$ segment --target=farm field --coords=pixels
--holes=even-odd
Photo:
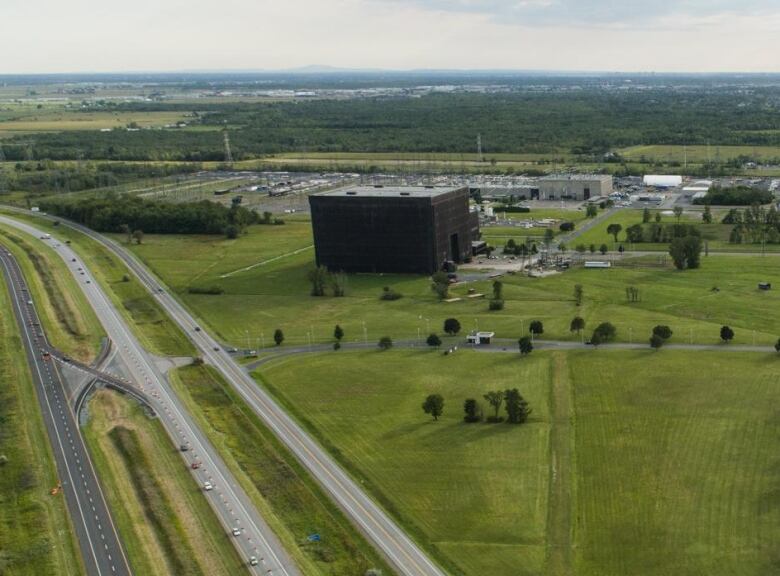
[[[621,351],[534,352],[530,357],[462,351],[446,357],[434,351],[402,351],[317,354],[302,360],[278,359],[262,369],[258,377],[380,501],[456,574],[570,574],[581,576],[736,574],[762,576],[777,570],[776,540],[780,537],[780,497],[777,492],[778,470],[778,358],[772,355],[719,352]],[[526,426],[462,423],[462,401],[491,388],[519,387],[535,411]],[[444,417],[434,423],[419,407],[425,396],[436,391],[445,397]],[[552,414],[551,399],[555,385],[571,396],[570,412]],[[551,489],[551,476],[571,479],[564,496]],[[550,439],[560,425],[564,436],[554,443]],[[566,444],[572,446],[567,459],[559,456]],[[549,462],[555,446],[555,473]]]
[[[134,122],[139,128],[158,127],[190,120],[187,114],[180,112],[158,111],[86,112],[78,110],[70,110],[62,106],[49,106],[39,109],[32,107],[18,107],[10,111],[0,112],[0,138],[39,132],[55,132],[79,130],[94,131],[104,129],[123,128]]]
[[[63,495],[51,495],[49,491],[57,486],[58,476],[26,358],[21,349],[19,332],[12,314],[11,302],[4,278],[0,287],[0,454],[3,458],[0,476],[0,573],[10,576],[37,576],[41,574],[60,574],[64,576],[80,576],[84,570]]]
[[[738,332],[735,342],[752,345],[754,329],[756,343],[774,344],[780,324],[780,297],[775,291],[763,292],[756,289],[759,281],[777,282],[778,266],[773,257],[765,258],[733,255],[703,257],[702,269],[680,273],[668,263],[660,268],[655,258],[637,260],[637,267],[619,266],[604,272],[578,268],[544,279],[504,276],[505,310],[490,313],[486,299],[466,299],[468,288],[490,295],[491,280],[479,280],[454,287],[451,294],[464,298],[460,302],[438,303],[425,276],[350,274],[345,298],[311,297],[306,274],[314,263],[308,222],[298,221],[281,226],[252,226],[247,234],[234,241],[220,237],[146,236],[142,245],[131,248],[146,261],[194,312],[226,342],[241,348],[271,347],[271,336],[277,327],[285,331],[285,344],[306,345],[310,340],[330,343],[335,324],[343,326],[348,342],[368,340],[373,343],[386,334],[395,339],[415,339],[440,330],[445,318],[458,317],[465,332],[476,327],[495,331],[498,337],[518,338],[531,319],[544,321],[544,338],[574,340],[581,338],[568,330],[572,317],[583,316],[590,330],[605,320],[617,325],[619,341],[644,341],[656,323],[672,325],[677,342],[716,343],[721,324],[729,324]],[[384,286],[391,286],[404,296],[400,300],[389,302],[378,299]],[[188,286],[220,287],[223,295],[189,294]],[[628,286],[641,287],[641,302],[629,304],[624,293]],[[583,306],[577,308],[572,297],[575,283],[584,286]],[[738,277],[732,273],[736,266],[742,272]]]
[[[262,381],[319,437],[372,493],[455,574],[538,575],[544,566],[549,468],[549,417],[550,369],[548,358],[541,355],[525,359],[468,352],[446,357],[436,351],[401,351],[328,354],[293,360],[277,360],[261,370]],[[462,403],[468,397],[481,399],[486,391],[517,386],[535,409],[527,426],[462,424]],[[427,393],[441,393],[445,399],[444,415],[436,423],[419,408]]]
[[[89,403],[89,421],[85,428],[85,437],[105,491],[105,495],[126,550],[130,564],[136,573],[177,576],[217,576],[235,574],[243,569],[243,562],[200,490],[159,421],[149,418],[137,403],[113,392],[98,391]]]

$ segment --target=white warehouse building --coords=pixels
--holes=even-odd
[[[648,187],[665,188],[672,188],[682,186],[682,176],[674,175],[645,175],[643,179],[643,184]]]

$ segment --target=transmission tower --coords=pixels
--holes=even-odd
[[[482,150],[482,147],[481,134],[478,133],[477,138],[477,148],[478,162],[484,162],[484,158]]]
[[[230,145],[229,137],[227,128],[223,128],[223,137],[225,157],[225,164],[232,167],[233,161]]]

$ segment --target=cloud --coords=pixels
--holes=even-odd
[[[780,9],[774,0],[667,0],[445,0],[374,0],[383,3],[399,3],[412,4],[422,8],[444,12],[457,12],[489,15],[496,22],[519,25],[591,26],[642,28],[673,22],[677,18],[689,20],[699,18],[704,25],[708,18],[729,14],[735,15],[763,16],[780,14]]]

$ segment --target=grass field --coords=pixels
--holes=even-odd
[[[0,225],[0,243],[14,254],[22,269],[37,305],[39,314],[48,338],[53,345],[64,352],[82,361],[89,362],[96,356],[101,344],[101,340],[105,335],[98,319],[78,288],[74,279],[60,258],[48,247],[27,235],[7,226]]]
[[[762,576],[780,572],[780,483],[780,422],[778,418],[780,359],[774,356],[716,352],[693,355],[684,352],[661,351],[658,355],[651,352],[580,354],[570,355],[570,370],[575,382],[577,479],[576,575],[621,576],[632,573],[647,576],[741,575]]]
[[[54,461],[18,332],[5,282],[0,287],[0,455],[2,459],[0,466],[0,574],[7,576],[36,576],[44,574],[57,574],[65,576],[76,576],[84,573],[63,495],[50,495],[49,490],[57,486],[58,480]]]
[[[319,354],[302,361],[280,360],[263,369],[263,381],[323,443],[455,574],[570,574],[580,576],[666,575],[761,576],[777,572],[780,560],[775,542],[780,538],[780,472],[777,455],[780,439],[778,371],[780,359],[773,355],[719,352],[639,351],[533,353],[529,358],[464,351],[452,355],[407,351]],[[486,389],[518,386],[534,407],[532,421],[524,427],[461,423],[462,403],[466,397],[479,397]],[[445,397],[445,417],[435,423],[419,409],[424,396],[437,391]]]
[[[369,568],[376,567],[388,575],[392,573],[385,563],[297,462],[279,443],[253,412],[216,373],[204,367],[189,366],[172,373],[172,384],[211,441],[220,449],[221,455],[265,519],[307,576],[322,576],[363,575]],[[320,542],[308,542],[307,536],[314,533],[321,534]]]
[[[549,465],[548,459],[550,372],[549,360],[541,355],[520,361],[514,355],[498,356],[466,352],[446,357],[434,351],[396,351],[319,355],[304,360],[278,360],[262,370],[263,380],[353,473],[410,530],[415,538],[429,548],[455,574],[538,575],[544,565]],[[466,397],[481,399],[486,391],[518,386],[534,408],[532,419],[526,426],[462,424],[462,405]],[[445,399],[445,412],[436,423],[419,408],[427,393],[441,393]]]
[[[758,161],[780,159],[780,147],[766,146],[723,146],[713,145],[709,146],[703,145],[690,146],[672,145],[641,145],[622,149],[617,152],[629,161],[644,159],[653,162],[675,162],[684,163],[686,158],[689,163],[702,163],[719,160],[723,162],[742,156],[746,156]]]
[[[7,215],[30,223],[37,227],[51,232],[56,239],[71,241],[71,246],[79,255],[129,322],[139,340],[152,352],[161,355],[188,356],[194,354],[194,348],[186,337],[165,314],[154,299],[132,275],[123,263],[100,245],[78,232],[63,226],[55,226],[47,220],[11,213]],[[124,281],[126,275],[130,280]]]
[[[607,320],[618,326],[620,340],[644,341],[654,324],[667,323],[676,331],[676,341],[715,343],[722,323],[735,327],[738,342],[752,344],[754,329],[757,343],[775,343],[780,324],[779,294],[757,290],[758,281],[778,282],[778,263],[771,257],[705,256],[700,270],[677,272],[668,261],[662,268],[642,259],[637,267],[617,267],[604,271],[576,269],[546,279],[504,276],[505,310],[490,313],[486,299],[465,299],[468,287],[490,295],[491,281],[483,280],[455,287],[451,294],[465,298],[457,303],[438,303],[426,277],[410,275],[349,275],[346,298],[310,297],[306,275],[313,261],[309,225],[303,221],[276,227],[253,226],[247,235],[233,241],[218,237],[147,236],[142,245],[131,247],[161,276],[193,311],[225,341],[241,347],[272,346],[271,337],[276,327],[285,331],[285,344],[307,344],[312,333],[316,342],[330,342],[335,324],[344,327],[347,341],[376,341],[385,334],[397,339],[413,339],[432,331],[440,331],[445,318],[458,317],[465,331],[477,327],[496,331],[498,337],[518,337],[532,319],[541,319],[545,326],[544,338],[573,340],[579,337],[568,330],[571,319],[577,315],[584,317],[590,329]],[[187,286],[213,286],[224,288],[224,295],[187,294]],[[405,297],[395,302],[380,301],[381,287],[390,285]],[[643,301],[629,305],[624,294],[627,286],[640,286]],[[578,308],[573,301],[574,284],[584,286],[584,305]],[[224,278],[224,274],[237,271],[234,275]]]
[[[67,109],[63,106],[48,105],[41,109],[30,107],[19,107],[9,112],[0,113],[0,138],[21,134],[40,132],[55,132],[79,130],[95,130],[118,128],[123,128],[134,122],[141,128],[160,127],[181,121],[186,122],[190,120],[185,113],[145,111],[129,112],[88,112]]]
[[[159,422],[148,418],[141,407],[133,401],[112,392],[99,391],[89,403],[90,419],[84,432],[114,519],[128,555],[128,559],[135,573],[177,576],[214,576],[235,574],[242,570],[243,562],[220,523]]]

